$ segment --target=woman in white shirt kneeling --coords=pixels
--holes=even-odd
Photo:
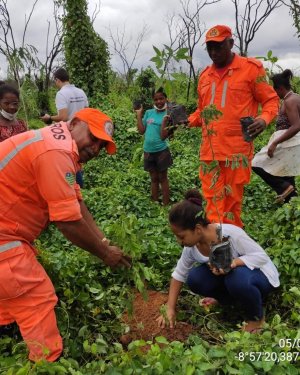
[[[231,271],[227,273],[208,262],[211,250],[211,246],[219,241],[220,223],[210,223],[206,218],[202,206],[202,198],[197,190],[189,190],[185,195],[185,199],[172,207],[169,214],[169,220],[171,228],[179,243],[184,246],[182,254],[172,274],[167,305],[167,317],[169,321],[170,328],[174,327],[176,316],[176,304],[182,285],[186,282],[190,289],[195,293],[205,297],[201,302],[205,306],[218,303],[223,304],[232,304],[237,303],[243,306],[246,314],[246,324],[243,329],[250,332],[257,332],[264,324],[263,301],[269,293],[279,286],[279,277],[277,269],[265,251],[239,227],[229,224],[221,224],[222,235],[229,238],[232,256]],[[160,316],[157,320],[160,327],[164,327],[166,323],[164,317]],[[193,267],[194,263],[201,264]]]

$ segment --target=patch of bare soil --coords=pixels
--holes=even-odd
[[[164,336],[170,341],[186,341],[188,337],[193,331],[193,327],[185,322],[177,322],[176,326],[172,329],[168,328],[160,329],[156,320],[160,313],[160,307],[167,302],[167,294],[154,291],[148,291],[148,299],[145,301],[140,293],[136,293],[133,303],[133,313],[131,317],[127,313],[123,315],[123,321],[131,328],[128,334],[121,336],[120,341],[124,344],[128,344],[132,341],[142,339],[146,341],[151,340],[157,336]]]

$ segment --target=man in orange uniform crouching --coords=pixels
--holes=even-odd
[[[18,324],[22,335],[29,348],[29,358],[35,362],[43,358],[49,361],[55,361],[61,354],[63,346],[61,337],[58,331],[54,309],[57,299],[52,283],[45,271],[36,258],[36,251],[32,244],[49,222],[54,222],[62,233],[74,244],[102,259],[104,263],[110,266],[123,265],[129,267],[129,260],[118,247],[109,245],[103,234],[96,224],[81,198],[80,189],[75,180],[76,173],[80,168],[80,163],[84,163],[97,156],[102,148],[106,148],[107,153],[112,154],[117,150],[112,138],[113,125],[109,117],[96,109],[86,108],[76,113],[69,123],[62,122],[37,130],[28,131],[10,138],[1,144],[0,155],[0,326],[14,322]]]
[[[240,218],[243,194],[245,184],[249,183],[251,171],[251,160],[253,156],[253,142],[243,141],[240,117],[252,116],[255,120],[249,128],[249,134],[253,138],[265,129],[278,112],[279,100],[274,90],[266,81],[266,74],[261,62],[253,58],[242,57],[232,52],[233,42],[231,29],[224,25],[217,25],[207,31],[206,38],[206,45],[209,56],[214,63],[210,66],[205,68],[200,75],[198,85],[198,108],[189,118],[190,126],[202,126],[202,143],[200,153],[200,159],[203,163],[200,167],[200,179],[202,183],[203,194],[207,202],[206,214],[211,221],[230,223],[242,227],[243,223]],[[209,125],[205,126],[201,117],[202,110],[209,105],[214,105],[222,114],[217,120],[213,120]],[[217,182],[213,181],[216,170],[207,172],[207,167],[212,160],[217,160],[219,164],[218,171],[219,175]],[[242,158],[237,154],[243,154],[248,160],[248,167],[232,165],[231,161]],[[260,103],[263,108],[258,116],[258,107]]]

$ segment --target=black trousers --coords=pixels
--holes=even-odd
[[[281,195],[291,184],[295,189],[290,195],[289,193],[288,197],[284,201],[287,202],[293,197],[298,195],[297,194],[295,185],[295,177],[285,176],[284,177],[271,175],[262,168],[258,167],[252,167],[252,170],[258,175],[274,190],[275,190],[278,195]]]

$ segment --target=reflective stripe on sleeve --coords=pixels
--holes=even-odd
[[[26,147],[33,143],[37,142],[43,139],[42,135],[40,130],[36,130],[35,133],[34,137],[23,142],[16,146],[16,148],[6,155],[5,158],[0,161],[0,170],[3,170],[12,159],[21,151]]]
[[[0,253],[2,253],[13,248],[15,248],[21,246],[21,242],[19,241],[13,241],[8,243],[7,243],[3,245],[0,245]]]
[[[228,86],[228,81],[225,81],[223,86],[222,95],[221,106],[222,108],[225,107],[226,99],[227,90]]]
[[[212,83],[211,96],[210,105],[214,103],[216,90],[216,83],[214,82]]]

